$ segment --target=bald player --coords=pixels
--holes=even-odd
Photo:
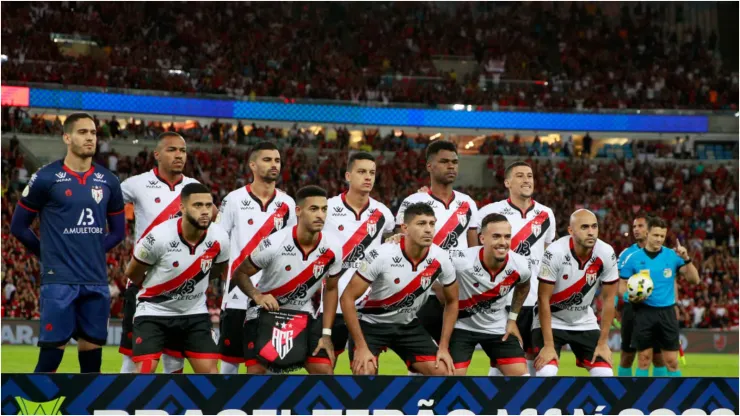
[[[610,245],[598,239],[599,225],[596,217],[590,210],[580,209],[571,214],[568,230],[569,235],[558,239],[545,250],[539,275],[538,299],[532,331],[532,342],[538,355],[535,361],[536,376],[557,376],[560,349],[568,343],[576,356],[576,366],[588,369],[590,376],[613,377],[611,351],[608,345],[609,330],[614,316],[614,300],[619,279],[616,254]],[[591,304],[600,285],[603,305],[600,329]]]

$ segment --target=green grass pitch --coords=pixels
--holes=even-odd
[[[738,367],[740,356],[728,354],[701,354],[695,353],[686,355],[687,362],[685,366],[681,366],[682,375],[686,377],[739,377]],[[3,345],[2,350],[2,373],[29,373],[33,371],[38,357],[38,348],[31,346],[19,346]],[[406,375],[407,371],[402,361],[392,352],[381,354],[380,361],[380,373],[384,375]],[[117,347],[104,347],[102,373],[119,373],[121,365],[121,355],[117,352]],[[587,371],[575,366],[575,358],[571,352],[564,351],[561,358],[559,376],[588,376]],[[68,346],[62,363],[57,372],[61,373],[79,373],[76,347]],[[476,351],[467,375],[483,376],[488,374],[488,359],[482,351]],[[340,357],[336,369],[336,374],[351,374],[347,354],[343,353]],[[613,353],[613,359],[615,370],[619,360],[619,353]],[[187,363],[185,373],[192,373],[191,367]],[[244,367],[240,367],[240,373],[244,373]],[[306,372],[301,370],[298,374]],[[161,372],[161,366],[157,372]]]

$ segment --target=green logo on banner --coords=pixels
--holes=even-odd
[[[33,402],[20,397],[14,397],[20,409],[17,415],[62,415],[60,409],[65,397],[60,397],[54,400],[46,402]]]

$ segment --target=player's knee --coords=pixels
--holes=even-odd
[[[558,367],[554,365],[550,364],[546,365],[541,369],[536,372],[536,376],[539,377],[552,377],[557,376],[558,371]]]
[[[261,365],[257,364],[255,364],[247,367],[247,374],[263,375],[266,374],[266,368]]]
[[[627,367],[631,367],[634,361],[635,356],[635,352],[625,352],[623,350],[620,359],[620,366],[627,368]]]
[[[603,367],[594,367],[588,370],[591,377],[613,377],[613,371],[611,368]]]
[[[309,374],[316,375],[333,375],[333,369],[331,365],[323,364],[310,364],[306,365],[306,369]]]
[[[645,350],[647,351],[642,351],[638,353],[638,366],[643,369],[648,369],[652,361],[652,356],[651,351]]]
[[[679,368],[679,363],[677,357],[670,356],[672,357],[664,357],[663,362],[664,360],[665,367],[670,371],[675,371]]]
[[[654,353],[653,360],[653,365],[656,367],[662,367],[666,366],[665,361],[662,354],[660,353]]]

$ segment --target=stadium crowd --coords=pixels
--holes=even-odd
[[[7,56],[2,73],[2,82],[46,82],[70,85],[143,89],[251,97],[337,99],[355,102],[445,104],[461,103],[495,109],[512,107],[544,109],[651,108],[738,109],[738,75],[723,68],[717,34],[694,29],[679,33],[660,6],[624,5],[617,7],[585,3],[496,2],[458,3],[454,6],[419,3],[262,3],[258,2],[204,3],[193,9],[186,3],[174,3],[165,8],[144,2],[81,3],[73,2],[41,2],[8,4],[2,12],[2,53]],[[432,57],[439,56],[469,56],[475,67],[467,74],[436,68]],[[58,43],[60,34],[91,40],[98,45]]]
[[[692,254],[701,274],[702,284],[690,288],[687,282],[679,280],[681,325],[685,327],[719,328],[738,325],[738,233],[737,178],[723,166],[709,167],[699,162],[691,165],[661,164],[637,160],[615,161],[600,164],[590,159],[528,159],[534,170],[536,181],[535,199],[552,208],[557,216],[557,235],[566,235],[568,213],[585,206],[595,212],[600,220],[600,238],[613,245],[617,253],[631,244],[631,221],[638,212],[660,215],[671,223],[667,244],[670,248],[678,237]],[[3,264],[2,317],[38,318],[39,264],[9,232],[9,223],[16,203],[29,177],[17,139],[2,151],[2,246]],[[283,152],[283,170],[278,186],[290,194],[307,184],[319,184],[333,196],[344,190],[343,171],[348,151],[319,149],[317,159],[309,158],[300,148],[284,147]],[[245,150],[224,146],[207,151],[192,145],[184,174],[196,178],[211,188],[217,203],[232,190],[251,181]],[[396,212],[404,198],[429,182],[424,161],[415,150],[399,149],[379,156],[374,196]],[[132,249],[133,215],[130,209],[128,235],[124,242],[108,253],[109,279],[112,298],[112,316],[120,317],[125,284],[123,272]],[[99,146],[96,161],[116,172],[122,180],[150,169],[155,165],[153,155],[145,149],[134,157],[112,155],[104,146]],[[460,191],[470,194],[480,207],[506,197],[503,181],[505,162],[502,157],[490,155],[487,168],[491,173],[491,188],[460,187]],[[207,301],[213,320],[217,322],[222,288],[220,282],[211,281]]]

